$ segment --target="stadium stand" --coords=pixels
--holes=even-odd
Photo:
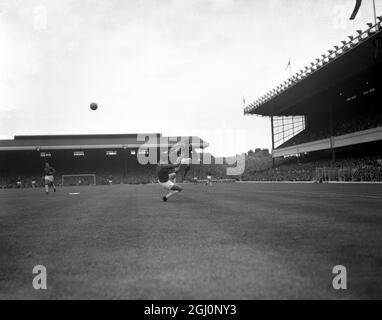
[[[289,159],[273,168],[269,168],[261,171],[249,170],[243,175],[242,180],[247,181],[315,181],[319,182],[326,181],[342,181],[365,182],[371,182],[382,181],[382,157],[364,157],[362,158],[352,158],[338,159],[334,164],[329,160],[312,161],[311,159]]]
[[[126,135],[90,135],[46,136],[16,136],[14,140],[0,140],[0,188],[15,188],[19,176],[21,180],[21,188],[32,187],[32,181],[36,182],[34,186],[39,187],[43,186],[42,175],[42,170],[45,162],[49,162],[56,170],[55,180],[57,185],[63,184],[68,185],[94,185],[94,174],[97,185],[122,184],[135,184],[150,183],[156,181],[156,164],[141,165],[137,160],[138,151],[143,143],[138,141],[136,133]],[[183,137],[167,138],[157,133],[157,143],[149,146],[159,153],[160,148],[170,146],[180,139],[188,139],[192,137]],[[203,149],[209,144],[195,136],[193,141],[198,141],[195,147]],[[163,145],[163,141],[167,141],[169,145]]]
[[[362,32],[357,31],[357,35],[330,50],[318,59],[266,94],[244,109],[244,114],[270,117],[272,133],[272,166],[260,170],[248,168],[241,179],[245,180],[294,181],[382,181],[381,166],[382,152],[382,83],[379,78],[382,71],[382,58],[380,49],[376,44],[381,42],[382,34],[382,21],[375,24],[368,24],[368,29]]]
[[[357,104],[358,107],[363,106],[360,108],[352,108],[348,105],[346,105],[347,109],[338,108],[333,130],[333,136],[338,136],[374,128],[382,127],[382,109],[378,107],[377,103],[375,101],[372,106],[362,103],[361,105]],[[324,123],[316,126],[313,124],[307,127],[306,129],[289,140],[280,146],[280,149],[291,146],[323,139],[330,138],[331,132],[329,125]]]

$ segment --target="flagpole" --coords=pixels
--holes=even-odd
[[[290,57],[286,68],[284,72],[286,72],[289,68],[290,78],[291,80],[292,78],[292,70],[291,59]]]
[[[376,6],[376,2],[377,1],[373,0],[373,4],[374,14],[374,20],[376,26],[377,24],[377,19]]]

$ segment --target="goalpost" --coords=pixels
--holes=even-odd
[[[94,174],[74,174],[72,175],[62,175],[62,186],[65,186],[65,181],[67,184],[68,185],[77,185],[75,186],[82,185],[96,185],[96,175]]]

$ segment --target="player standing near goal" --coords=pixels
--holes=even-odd
[[[212,177],[210,173],[209,174],[208,172],[207,177],[206,185],[211,186],[212,186]]]
[[[45,166],[43,172],[43,177],[45,184],[45,191],[48,196],[49,192],[49,186],[52,187],[53,187],[54,192],[56,192],[56,188],[54,182],[54,175],[56,172],[56,170],[52,167],[50,165],[47,161],[45,164]]]

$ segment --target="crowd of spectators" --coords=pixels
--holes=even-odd
[[[346,115],[337,116],[333,128],[333,136],[339,136],[382,126],[382,110],[377,108],[357,114],[350,113]],[[305,130],[295,136],[277,148],[283,148],[319,140],[326,139],[331,137],[331,130],[329,124],[329,120],[325,123],[321,123],[318,127],[313,124],[308,126]]]
[[[366,182],[378,182],[382,181],[382,157],[362,157],[360,158],[349,158],[339,159],[333,163],[329,160],[307,161],[295,158],[289,159],[275,167],[259,171],[253,170],[247,170],[241,180],[260,181],[316,181],[320,182],[325,181],[343,181]]]

